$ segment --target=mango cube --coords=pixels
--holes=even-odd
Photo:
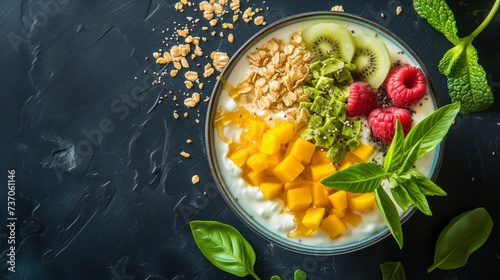
[[[328,156],[326,156],[328,152],[327,150],[317,149],[316,149],[311,159],[310,164],[331,163],[330,162],[332,161],[326,157]]]
[[[335,166],[331,163],[324,163],[320,164],[310,165],[311,176],[313,181],[320,181],[326,177],[333,174],[336,170]]]
[[[328,206],[329,202],[328,195],[328,191],[327,191],[325,186],[319,182],[316,182],[312,187],[312,193],[313,205],[319,207],[324,207]]]
[[[271,173],[273,168],[275,167],[281,162],[282,158],[281,154],[282,153],[278,152],[272,155],[267,155],[267,160],[268,164],[267,171]]]
[[[285,183],[290,182],[296,179],[298,176],[305,168],[301,163],[301,162],[291,155],[289,155],[284,158],[272,171],[273,174],[281,181]]]
[[[300,188],[296,188],[288,190],[286,195],[287,199],[287,205],[290,210],[294,212],[297,212],[304,211],[309,208],[312,202],[311,190],[310,187],[298,187]]]
[[[344,170],[353,165],[354,164],[350,161],[347,161],[345,159],[337,170],[340,171]]]
[[[361,143],[356,149],[351,152],[363,161],[363,162],[367,162],[368,160],[374,152],[375,150],[375,148],[369,145],[366,145]]]
[[[344,222],[348,223],[354,226],[358,226],[360,224],[361,220],[361,216],[360,216],[356,214],[351,212],[347,212],[343,218]]]
[[[344,218],[347,212],[347,209],[341,210],[335,209],[337,208],[332,208],[331,213],[341,219]]]
[[[255,171],[259,172],[266,169],[268,166],[268,164],[267,155],[262,153],[257,153],[250,155],[247,160],[246,164],[250,167]]]
[[[287,191],[290,189],[308,186],[306,187],[311,187],[313,186],[313,182],[312,181],[308,181],[301,178],[298,178],[293,181],[285,183],[284,186],[285,191]]]
[[[374,208],[375,204],[375,198],[374,193],[364,193],[356,197],[354,197],[349,200],[349,207],[351,211],[357,211],[361,213],[362,213],[368,210],[372,210]]]
[[[352,164],[359,163],[363,162],[363,160],[361,159],[356,155],[352,152],[346,152],[346,153],[343,160],[341,164],[341,166],[347,163],[347,162],[351,162]]]
[[[306,211],[304,216],[302,220],[302,224],[306,227],[312,230],[314,230],[318,229],[325,214],[325,208],[321,207],[311,207],[306,210]]]
[[[294,156],[300,161],[306,164],[310,162],[313,155],[316,149],[316,148],[315,144],[301,138],[298,138],[293,144],[291,150],[290,149],[290,154]]]
[[[321,225],[329,235],[332,239],[337,237],[345,231],[348,227],[346,223],[335,215],[330,215],[324,219],[323,220],[321,224]]]
[[[248,128],[240,135],[240,139],[242,142],[247,141],[251,141],[260,140],[267,127],[267,124],[263,121],[258,120],[254,119],[249,119],[248,122]]]
[[[280,137],[273,134],[272,134],[265,132],[262,137],[262,139],[260,148],[260,152],[269,155],[275,154],[280,149],[281,145],[281,141],[282,141]]]
[[[247,173],[246,174],[247,183],[248,183],[253,186],[258,186],[267,178],[266,173],[267,172],[263,171],[258,172],[253,170]]]
[[[340,190],[334,193],[329,195],[328,198],[330,202],[333,207],[334,208],[341,211],[346,209],[348,205],[347,196],[347,195],[346,191]]]
[[[240,168],[245,164],[247,160],[250,155],[247,150],[246,148],[241,148],[234,151],[229,155],[229,159],[231,159],[234,164]]]
[[[272,200],[278,197],[281,193],[283,189],[283,184],[279,182],[262,182],[261,185],[261,190],[265,198],[269,200]]]
[[[287,143],[291,141],[293,139],[294,135],[294,125],[290,122],[280,122],[273,127],[269,129],[266,133],[274,134],[282,139],[282,143]]]

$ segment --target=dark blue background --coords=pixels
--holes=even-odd
[[[241,231],[258,254],[254,271],[265,280],[276,274],[290,280],[296,268],[306,271],[309,279],[382,279],[379,264],[389,261],[402,261],[409,279],[479,279],[500,279],[500,231],[497,223],[486,243],[471,255],[465,267],[448,271],[436,270],[429,274],[425,271],[433,262],[434,246],[440,231],[456,215],[477,207],[486,207],[495,222],[500,221],[500,163],[499,158],[500,106],[498,100],[488,111],[459,116],[447,137],[443,162],[437,183],[449,193],[447,197],[429,198],[433,217],[417,213],[403,225],[405,244],[401,251],[390,237],[366,249],[345,255],[326,257],[308,256],[290,252],[269,243],[254,233],[236,218],[218,192],[210,174],[204,146],[204,125],[207,103],[201,102],[196,108],[188,109],[180,102],[173,101],[171,91],[183,100],[183,78],[165,79],[166,85],[151,86],[155,72],[160,70],[151,57],[153,52],[163,47],[161,30],[186,22],[186,16],[201,17],[201,13],[192,14],[193,7],[186,7],[184,13],[174,12],[174,1],[151,1],[7,0],[0,3],[0,185],[0,205],[7,205],[7,170],[16,170],[16,273],[7,272],[7,251],[6,206],[1,207],[0,249],[2,278],[14,279],[234,279],[208,262],[194,244],[188,224],[192,219],[212,219],[231,224]],[[445,77],[438,72],[437,65],[442,56],[452,45],[415,13],[410,1],[299,1],[242,1],[242,7],[270,7],[261,13],[269,23],[290,15],[310,11],[327,11],[334,5],[342,5],[347,12],[375,21],[401,37],[424,61],[437,84],[443,103],[449,103]],[[496,44],[500,34],[500,18],[497,14],[493,21],[473,42],[495,95],[500,89],[500,53]],[[449,3],[455,14],[460,36],[466,36],[479,25],[494,1],[453,1]],[[261,27],[241,22],[235,24],[235,43],[208,36],[204,49],[226,51],[230,56]],[[205,81],[201,97],[210,96],[215,80],[213,76]],[[189,112],[189,117],[174,120],[172,111]],[[193,155],[188,160],[178,155],[183,149]],[[197,185],[190,182],[194,173],[202,178]],[[394,12],[399,4],[404,11],[398,16]],[[160,105],[154,106],[160,96],[167,96]],[[210,60],[201,57],[198,62],[203,65]]]

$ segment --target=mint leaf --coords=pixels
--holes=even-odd
[[[427,20],[430,25],[435,29],[445,35],[448,40],[455,45],[459,43],[460,40],[457,34],[458,30],[456,26],[456,21],[455,21],[453,12],[444,0],[414,0],[413,2],[415,10],[419,16]]]
[[[460,102],[462,105],[460,112],[466,114],[484,110],[490,107],[494,101],[494,97],[490,87],[489,87],[485,72],[483,68],[478,62],[478,56],[477,51],[471,43],[466,46],[465,52],[462,52],[460,56],[451,69],[447,82],[450,97],[453,102]]]
[[[364,163],[358,163],[342,171],[337,172],[323,179],[321,182],[325,186],[334,188],[340,190],[344,190],[355,193],[365,193],[372,192],[376,189],[381,186],[382,181],[388,174],[384,170],[384,169],[375,163],[369,162]]]
[[[388,227],[389,230],[394,238],[398,244],[400,249],[403,247],[403,235],[401,223],[399,214],[392,200],[381,186],[375,190],[375,197],[377,206]]]
[[[473,37],[469,36],[465,38],[462,41],[454,47],[447,51],[441,60],[438,65],[438,69],[442,74],[447,76],[451,73],[458,62],[464,54],[464,52],[467,47],[472,39],[472,38]]]
[[[460,109],[460,103],[456,102],[456,103],[449,104],[442,107],[435,111],[413,127],[405,138],[404,144],[404,148],[406,155],[416,147],[419,147],[416,159],[417,159],[435,148],[442,140],[448,131]]]

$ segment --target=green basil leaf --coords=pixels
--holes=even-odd
[[[269,279],[272,280],[281,280],[281,277],[276,275],[274,275]]]
[[[417,142],[414,146],[410,146],[410,150],[405,152],[405,156],[404,161],[399,170],[398,169],[398,174],[404,173],[405,172],[409,170],[413,167],[413,165],[417,159],[420,151],[420,146],[422,142]]]
[[[391,188],[390,190],[395,202],[400,206],[403,211],[405,211],[409,209],[412,205],[412,201],[408,194],[408,193],[405,188],[399,185],[393,187],[393,183],[391,181]]]
[[[383,280],[407,280],[404,268],[401,262],[385,262],[380,265],[380,267],[382,274]]]
[[[439,32],[443,33],[448,40],[455,45],[459,43],[460,39],[457,34],[458,30],[456,26],[456,21],[455,21],[453,12],[444,0],[414,0],[413,2],[415,10],[419,16],[427,20],[430,25]]]
[[[433,215],[432,214],[427,200],[425,196],[421,191],[414,181],[410,179],[411,180],[405,180],[400,184],[404,187],[407,192],[409,199],[412,201],[412,205],[419,209],[421,212],[429,216]]]
[[[460,109],[460,103],[456,102],[451,104],[446,105],[438,109],[414,126],[407,135],[404,142],[405,143],[404,148],[407,153],[413,150],[413,147],[420,146],[417,155],[417,159],[435,148],[442,140],[445,136],[453,122]]]
[[[413,169],[412,169],[407,172],[411,174],[411,178],[419,188],[424,195],[435,196],[446,196],[447,194],[446,192],[437,185],[431,180],[424,175],[417,171]]]
[[[381,182],[387,175],[383,168],[377,164],[372,162],[368,162],[364,163],[358,163],[344,170],[336,172],[333,174],[323,179],[321,183],[326,186],[355,193],[366,193],[373,192],[377,188],[381,186]]]
[[[489,236],[493,227],[493,222],[489,214],[486,209],[480,207],[475,209],[465,212],[452,219],[450,223],[445,227],[439,236],[436,245],[433,265],[426,270],[430,272],[436,268],[444,269],[453,269],[461,267],[465,265],[471,253],[472,253],[484,244]]]
[[[213,264],[220,269],[224,271],[240,277],[250,274],[256,279],[259,279],[253,269],[256,260],[256,256],[253,249],[246,239],[242,236],[240,232],[232,226],[215,221],[191,221],[190,226],[195,241],[198,247],[206,258]]]
[[[384,170],[389,171],[395,170],[401,163],[403,159],[404,141],[404,134],[401,123],[398,119],[396,123],[395,133],[384,160]]]
[[[389,230],[394,238],[397,242],[400,249],[403,247],[403,235],[401,223],[399,214],[393,202],[389,196],[382,187],[378,187],[380,188],[375,189],[375,197],[377,206],[388,227]]]

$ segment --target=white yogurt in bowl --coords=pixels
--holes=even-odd
[[[362,222],[357,226],[351,226],[337,238],[332,239],[325,231],[319,230],[309,236],[289,237],[288,233],[296,226],[293,214],[286,210],[284,202],[280,199],[269,200],[265,198],[259,188],[248,185],[242,178],[242,170],[233,163],[228,157],[229,145],[219,137],[214,125],[217,109],[223,107],[228,111],[235,110],[237,106],[229,94],[229,89],[226,85],[237,85],[242,81],[249,70],[249,62],[245,56],[259,46],[273,38],[281,39],[288,42],[292,34],[317,23],[326,22],[333,22],[345,26],[355,34],[364,34],[378,37],[384,41],[390,53],[392,62],[413,65],[422,69],[427,79],[427,93],[420,103],[410,108],[413,112],[412,117],[414,125],[438,108],[437,92],[433,84],[429,73],[421,61],[408,46],[389,32],[375,24],[361,18],[347,14],[327,13],[319,12],[298,15],[287,18],[272,24],[248,41],[235,55],[228,64],[215,88],[210,104],[206,127],[206,142],[210,165],[216,182],[224,198],[236,214],[251,228],[268,240],[278,245],[291,250],[309,254],[337,254],[349,252],[366,247],[389,235],[389,232],[381,215],[377,209],[362,214]],[[415,167],[418,171],[430,178],[434,179],[440,164],[441,152],[442,148],[440,144],[435,150],[425,155],[416,162]],[[240,133],[237,128],[230,126],[224,128],[224,136],[237,141]],[[411,209],[403,213],[400,209],[402,223],[408,219],[415,210]],[[383,152],[376,152],[371,158],[379,163],[383,162]]]

